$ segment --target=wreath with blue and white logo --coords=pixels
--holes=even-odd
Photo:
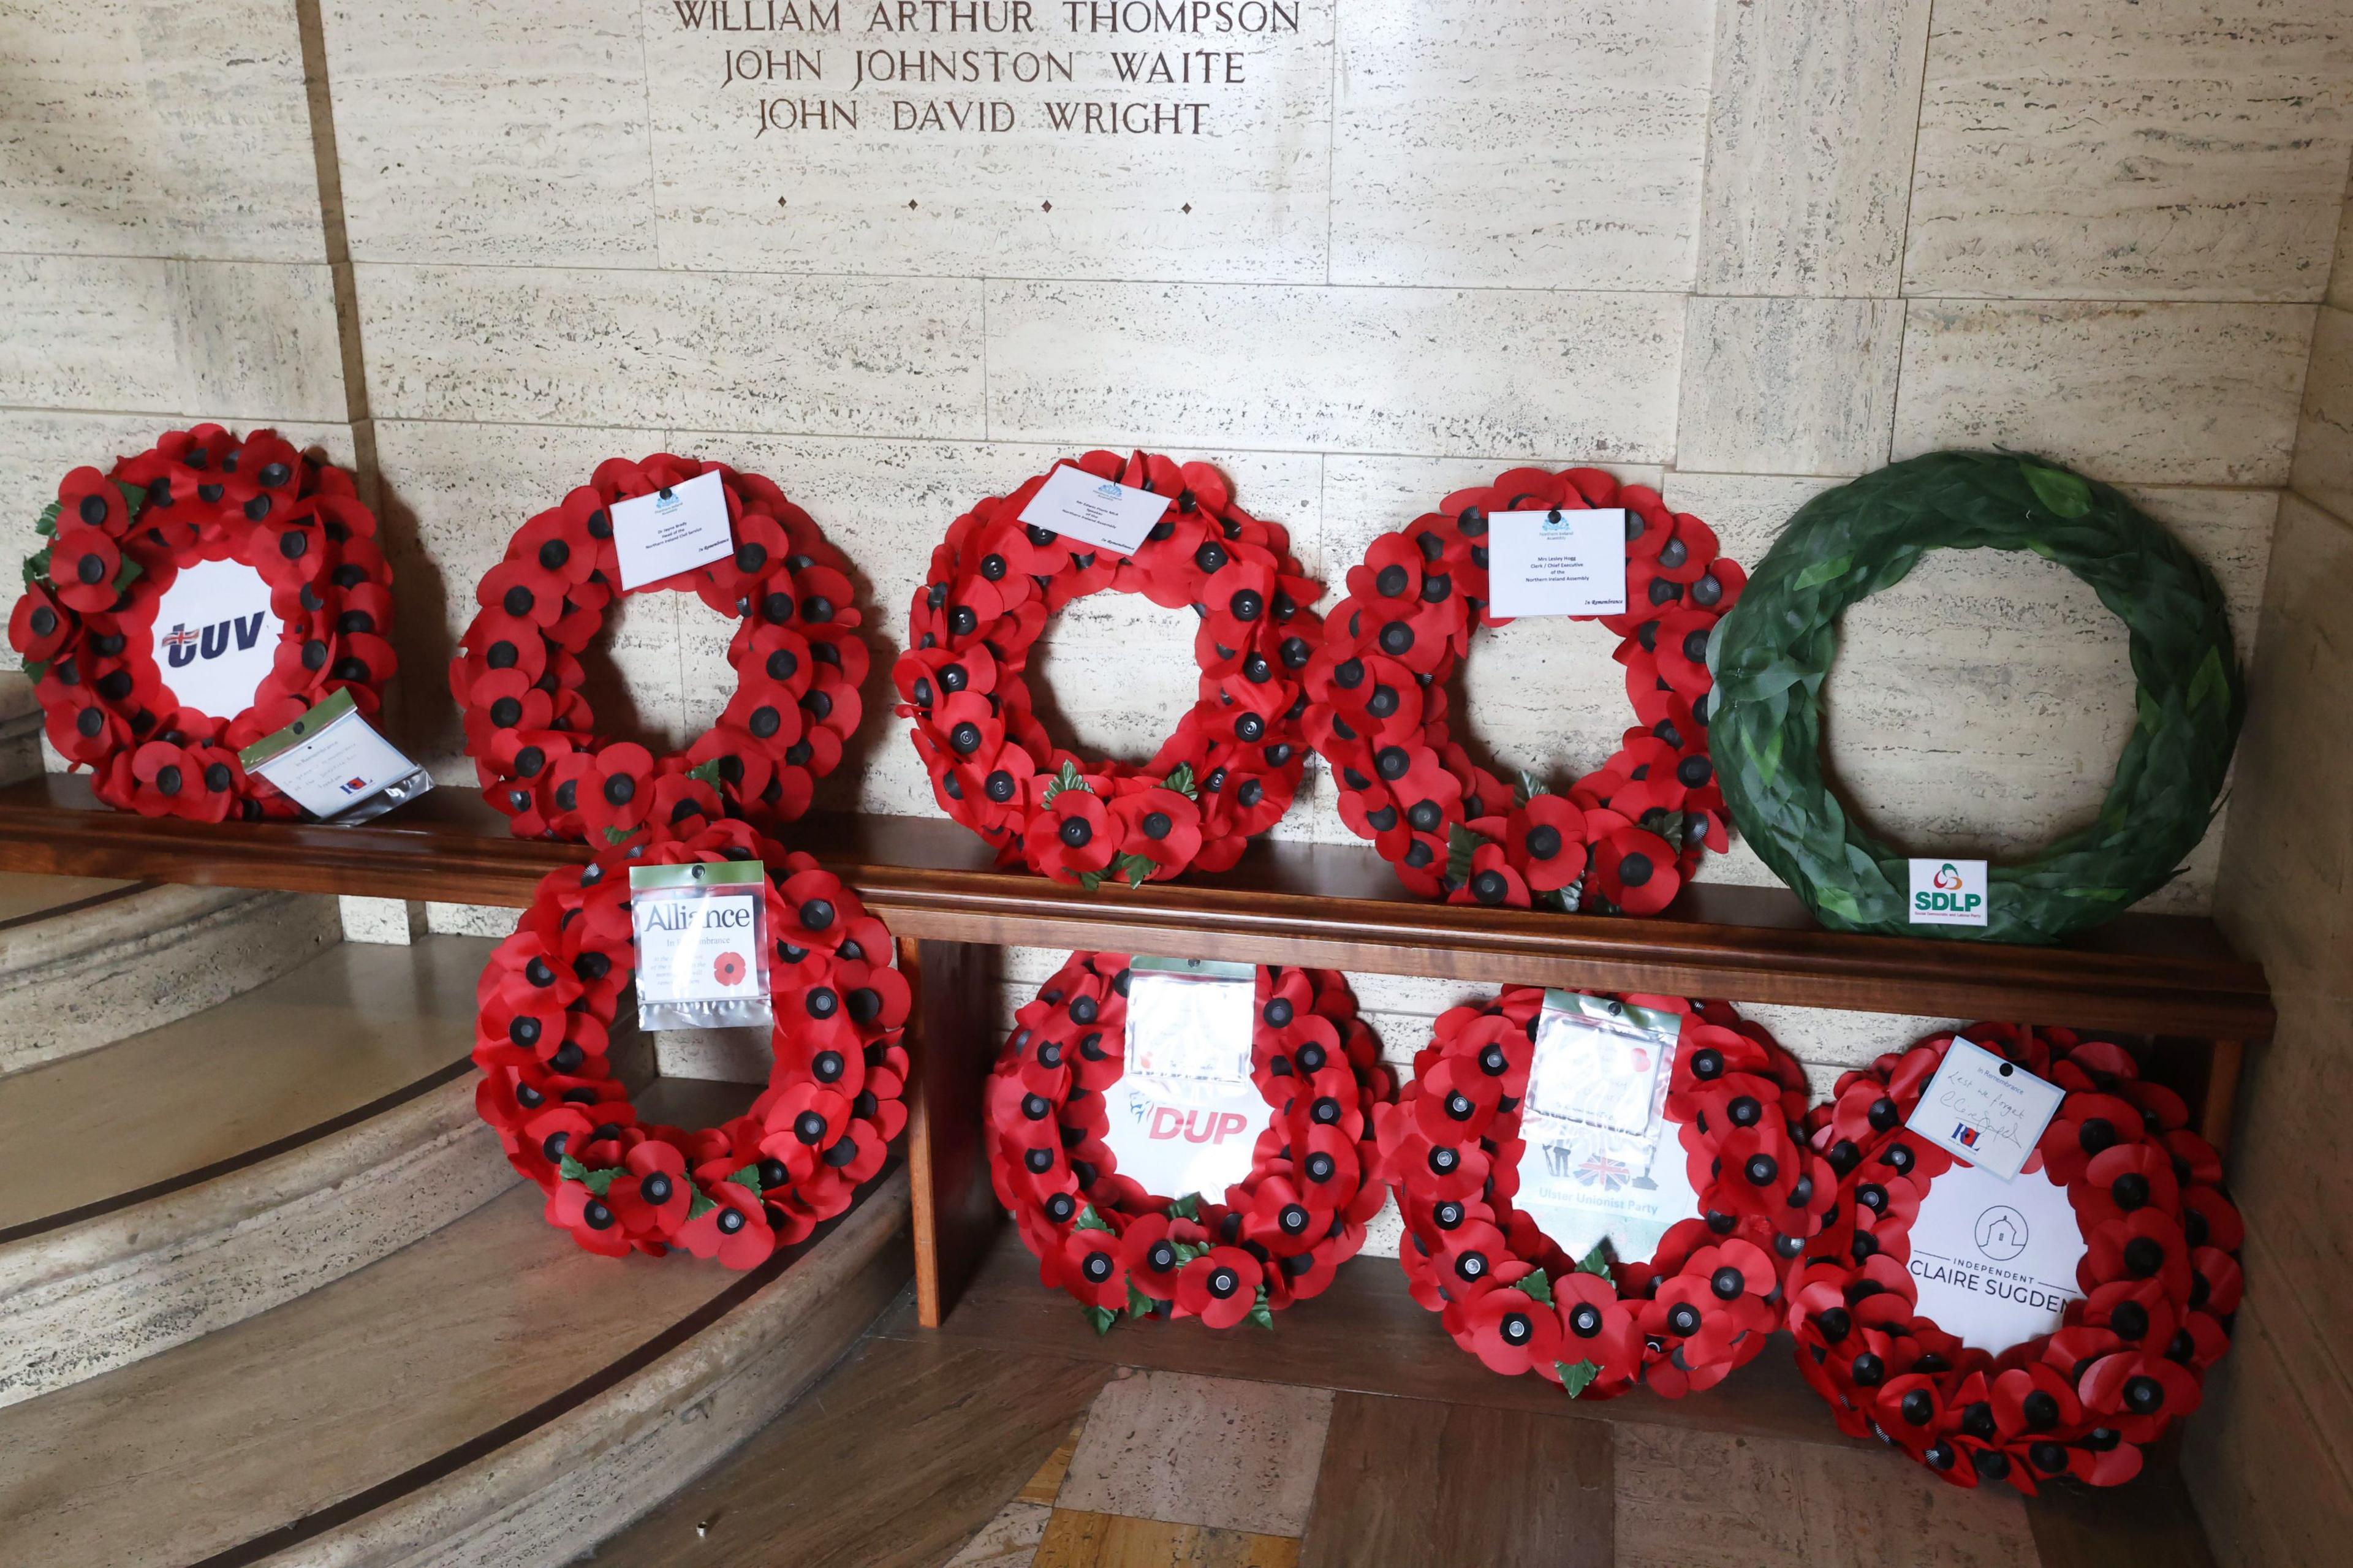
[[[9,637],[35,684],[53,747],[72,764],[91,769],[96,797],[115,808],[206,821],[300,816],[301,806],[239,763],[238,751],[291,723],[335,692],[349,690],[357,711],[373,719],[396,662],[391,644],[391,572],[375,537],[376,522],[344,470],[306,456],[269,429],[240,437],[215,424],[166,434],[145,453],[70,471],[36,525],[47,542],[24,563],[25,590],[9,617]]]

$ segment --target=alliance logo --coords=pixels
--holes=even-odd
[[[237,652],[251,651],[257,645],[267,611],[258,611],[249,616],[213,623],[195,633],[179,622],[161,639],[169,666],[175,668],[185,668],[199,659],[213,660],[230,651],[233,641]]]

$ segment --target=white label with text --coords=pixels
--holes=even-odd
[[[1089,546],[1127,555],[1138,549],[1169,507],[1170,498],[1101,478],[1065,463],[1055,468],[1018,516],[1023,524],[1043,529]]]
[[[1498,617],[1623,614],[1626,608],[1626,511],[1621,509],[1557,509],[1550,510],[1498,512],[1489,515],[1489,589],[1492,613]]]
[[[1228,1186],[1249,1176],[1256,1138],[1271,1112],[1250,1075],[1255,1005],[1255,973],[1246,970],[1240,978],[1195,977],[1133,969],[1130,973],[1124,1071],[1105,1093],[1106,1139],[1120,1174],[1135,1181],[1156,1197],[1173,1201],[1197,1193],[1211,1202],[1223,1202]]]
[[[1677,1131],[1662,1115],[1681,1025],[1676,1015],[1552,990],[1539,1016],[1520,1136],[1526,1145],[1515,1204],[1534,1216],[1550,1238],[1572,1258],[1580,1258],[1606,1238],[1612,1257],[1630,1263],[1649,1259],[1672,1225],[1701,1213]]]
[[[608,509],[624,592],[702,566],[731,554],[734,548],[726,500],[719,473],[715,469],[655,493],[617,501]]]
[[[1907,907],[1909,923],[1984,926],[1988,923],[1989,888],[1987,861],[1916,858],[1909,860],[1909,901]]]
[[[2063,1099],[2063,1089],[1957,1036],[1907,1121],[1906,1129],[2006,1183],[2017,1176]]]
[[[269,586],[253,568],[237,561],[201,561],[180,570],[158,601],[152,637],[164,680],[179,704],[217,718],[232,720],[251,706],[258,689],[271,672],[283,624],[271,610]]]
[[[250,768],[316,816],[330,820],[417,771],[415,764],[387,742],[356,711],[343,711],[296,743]]]
[[[760,861],[636,866],[630,870],[630,903],[637,964],[635,975],[640,1028],[725,1027],[773,1021],[766,969],[765,871]]]
[[[2041,1171],[2005,1184],[1981,1169],[1957,1165],[1932,1183],[1909,1232],[1910,1270],[1916,1287],[1918,1312],[1969,1346],[1996,1354],[2029,1339],[2056,1331],[2067,1304],[2082,1296],[2075,1273],[2086,1246],[2066,1192]]]

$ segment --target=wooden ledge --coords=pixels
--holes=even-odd
[[[1586,986],[1847,1010],[1999,1018],[2164,1035],[2258,1040],[2270,1036],[2274,1016],[2262,966],[2237,955],[2209,920],[2128,914],[2063,949],[1838,934],[1820,928],[1786,889],[1715,886],[1692,888],[1660,919],[1642,921],[1425,903],[1407,897],[1372,850],[1354,846],[1257,843],[1233,870],[1213,879],[1086,891],[992,868],[985,846],[954,823],[927,817],[812,816],[783,836],[839,873],[900,937],[978,943],[1147,952],[1497,983]],[[522,907],[547,871],[587,858],[585,847],[520,840],[470,792],[447,788],[367,825],[271,824],[206,826],[113,812],[97,805],[83,778],[52,775],[0,791],[0,869]]]

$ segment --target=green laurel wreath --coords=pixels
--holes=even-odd
[[[1741,833],[1827,926],[1841,931],[2045,944],[2107,920],[2171,879],[2210,826],[2235,744],[2246,700],[2224,604],[2215,578],[2175,539],[2113,489],[2036,457],[1949,450],[1902,461],[1815,498],[1800,510],[1752,574],[1737,605],[1718,624],[1710,655],[1717,699],[1709,738],[1730,812]],[[1850,605],[1902,580],[1926,551],[1975,548],[2030,550],[2074,572],[2128,627],[2138,714],[2097,819],[2024,864],[1992,868],[1985,927],[1909,924],[1907,857],[1862,830],[1823,783],[1820,690],[1836,651],[1835,618]]]

